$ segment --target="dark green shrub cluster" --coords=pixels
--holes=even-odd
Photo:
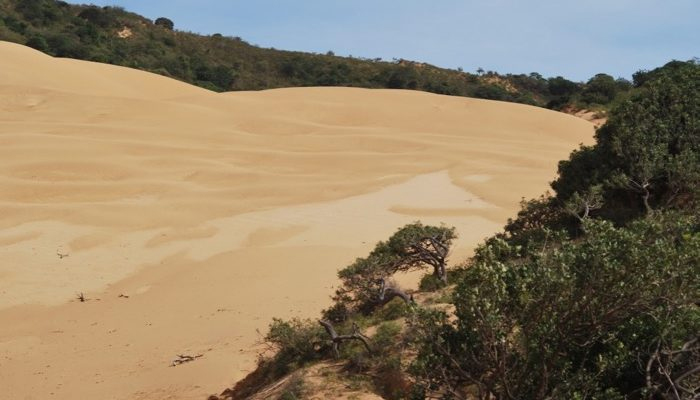
[[[275,363],[280,366],[290,370],[322,357],[323,353],[323,345],[326,340],[326,335],[322,327],[316,321],[294,319],[287,321],[277,319],[273,319],[265,339],[266,342],[273,346],[276,351],[275,358]],[[285,370],[283,373],[289,372]]]
[[[648,362],[657,343],[670,352],[698,334],[700,311],[695,303],[700,296],[700,226],[697,218],[665,214],[655,218],[636,221],[626,228],[615,228],[610,222],[587,220],[584,236],[578,240],[555,243],[555,249],[531,253],[502,263],[493,243],[478,249],[479,259],[454,291],[457,324],[450,323],[445,315],[420,319],[418,324],[426,324],[422,352],[418,362],[426,380],[455,386],[476,384],[483,393],[492,393],[500,398],[516,392],[518,398],[538,399],[551,398],[579,398],[587,393],[599,393],[598,399],[613,393],[622,396],[644,388],[647,380],[639,361]],[[654,374],[653,378],[663,388],[662,378]],[[441,374],[447,374],[449,381],[445,381]]]
[[[583,197],[596,186],[602,188],[602,201],[606,206],[592,213],[620,224],[659,209],[688,209],[695,206],[700,185],[700,90],[700,65],[693,62],[683,63],[675,62],[648,74],[653,77],[645,80],[628,99],[614,109],[608,122],[596,132],[596,145],[582,147],[559,165],[559,177],[552,185],[557,194],[557,199],[562,205],[576,196]]]

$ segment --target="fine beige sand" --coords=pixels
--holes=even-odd
[[[540,195],[555,175],[556,164],[581,142],[591,143],[594,125],[572,116],[522,105],[434,95],[421,92],[340,88],[310,88],[217,94],[156,75],[117,67],[51,57],[18,45],[0,42],[0,375],[0,399],[201,399],[232,384],[254,367],[257,343],[272,317],[313,317],[330,302],[336,271],[361,256],[403,224],[415,221],[456,226],[460,235],[450,262],[460,263],[480,240],[499,229],[516,212],[520,198]],[[177,354],[203,355],[195,361],[175,367],[169,366]],[[414,276],[403,279],[407,286],[416,281]],[[84,292],[86,303],[75,299]]]

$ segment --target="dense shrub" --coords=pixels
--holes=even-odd
[[[287,321],[277,319],[273,319],[265,339],[266,343],[272,345],[276,351],[275,358],[275,363],[279,366],[285,368],[292,368],[300,366],[308,362],[319,358],[321,355],[320,347],[324,343],[326,334],[316,321],[294,319]]]
[[[38,36],[34,36],[32,37],[31,37],[27,40],[26,45],[40,51],[45,52],[49,51],[49,46],[47,42],[44,37]]]
[[[160,26],[168,30],[174,30],[174,22],[171,20],[167,18],[163,17],[160,17],[155,20],[154,24],[158,26]]]
[[[522,257],[503,262],[492,244],[479,249],[479,257],[455,291],[456,323],[451,323],[444,315],[418,320],[425,335],[422,350],[417,363],[423,379],[456,388],[477,384],[482,393],[492,393],[498,398],[518,397],[531,399],[595,397],[629,394],[645,387],[646,377],[640,364],[649,360],[657,343],[669,352],[699,334],[700,310],[694,303],[700,298],[700,226],[696,218],[665,214],[632,223],[629,228],[616,228],[608,222],[587,220],[585,234],[580,240],[559,242],[549,251],[529,253]],[[664,387],[661,377],[653,376],[658,382],[661,391]]]
[[[595,185],[602,185],[605,206],[597,214],[619,223],[623,223],[637,216],[650,213],[657,209],[674,208],[690,208],[695,205],[700,184],[700,85],[700,65],[690,62],[680,64],[675,62],[648,74],[649,78],[629,98],[614,109],[608,121],[596,134],[596,145],[592,147],[583,147],[559,165],[559,177],[552,185],[560,202],[566,202],[576,193],[583,193]]]

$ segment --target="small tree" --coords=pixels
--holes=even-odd
[[[442,281],[447,283],[446,261],[452,242],[457,236],[453,227],[423,225],[419,222],[406,225],[397,231],[386,244],[391,255],[396,259],[393,272],[414,270],[429,266],[433,268],[433,275]]]
[[[582,93],[582,100],[588,103],[603,104],[607,104],[613,100],[617,94],[619,86],[614,78],[609,75],[600,73],[596,75],[587,82]]]
[[[342,282],[334,297],[336,304],[324,314],[331,320],[343,320],[348,313],[354,310],[369,313],[397,296],[409,302],[410,297],[388,279],[396,273],[416,270],[432,266],[434,276],[442,282],[447,282],[446,261],[452,241],[457,237],[453,227],[423,225],[419,222],[414,222],[399,229],[387,242],[378,242],[374,249],[366,258],[359,258],[349,266],[339,271],[338,275]]]
[[[174,22],[171,20],[167,18],[163,17],[160,17],[155,20],[155,25],[157,25],[169,30],[174,30]]]

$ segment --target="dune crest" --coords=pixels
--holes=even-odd
[[[264,330],[271,317],[313,317],[326,304],[336,282],[335,271],[360,256],[403,224],[417,220],[458,226],[460,239],[450,261],[459,262],[483,238],[497,230],[517,209],[520,198],[540,195],[555,174],[556,163],[582,142],[592,142],[593,125],[571,116],[529,106],[405,91],[340,88],[306,88],[218,94],[152,74],[94,63],[52,58],[19,45],[0,42],[0,253],[0,383],[7,398],[30,398],[49,393],[56,399],[88,398],[139,399],[164,398],[199,399],[243,376],[254,364],[256,329]],[[204,354],[194,362],[170,368],[176,353]],[[88,300],[82,304],[74,298],[82,291]]]

